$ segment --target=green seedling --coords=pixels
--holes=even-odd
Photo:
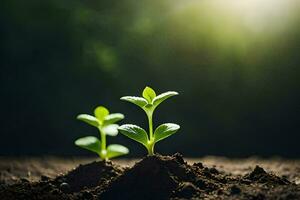
[[[106,135],[112,136],[116,136],[118,133],[118,129],[119,125],[114,123],[124,119],[124,115],[120,113],[115,113],[109,114],[109,110],[102,106],[98,106],[94,111],[94,116],[86,114],[81,114],[77,116],[77,119],[81,120],[95,127],[99,130],[100,134],[100,139],[96,138],[98,137],[90,136],[80,138],[75,141],[75,145],[88,150],[94,152],[98,154],[102,160],[107,160],[111,158],[127,154],[129,153],[129,149],[124,146],[117,144],[113,144],[106,146]]]
[[[178,95],[178,93],[174,91],[169,91],[161,94],[157,96],[154,90],[150,87],[146,87],[143,91],[142,96],[144,97],[125,96],[120,99],[126,101],[133,103],[138,106],[144,110],[147,116],[149,125],[149,134],[142,128],[136,125],[130,124],[124,124],[118,128],[121,133],[126,136],[142,144],[147,150],[149,155],[154,155],[154,147],[157,142],[166,138],[177,132],[180,127],[179,125],[172,123],[166,123],[161,125],[156,128],[153,133],[153,114],[158,105],[167,99],[173,96]]]

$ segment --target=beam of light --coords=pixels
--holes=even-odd
[[[292,0],[244,0],[242,1],[230,0],[228,1],[220,1],[224,7],[224,9],[230,12],[235,16],[239,18],[245,25],[253,31],[259,32],[268,30],[270,28],[285,28],[286,25],[288,25],[291,18],[296,11],[297,8],[299,12],[300,1]]]

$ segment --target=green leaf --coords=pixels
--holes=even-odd
[[[148,136],[145,130],[138,126],[130,124],[125,124],[121,126],[118,129],[122,134],[142,144],[146,147],[148,146]]]
[[[129,149],[127,147],[117,144],[112,144],[108,146],[107,149],[107,158],[110,158],[108,159],[115,157],[127,154],[129,153]]]
[[[80,138],[75,141],[75,145],[76,145],[82,148],[89,150],[98,154],[99,155],[100,155],[101,149],[101,143],[99,139],[93,136],[89,136],[81,138]]]
[[[125,96],[120,99],[126,101],[127,101],[137,105],[142,108],[146,105],[148,104],[147,100],[141,97],[127,96]]]
[[[94,111],[94,114],[99,121],[102,122],[103,122],[104,118],[108,115],[109,115],[109,113],[108,109],[102,106],[97,107]]]
[[[164,124],[163,124],[158,127],[157,128],[154,133],[154,141],[157,142],[166,138],[177,132],[179,130],[180,126],[176,124],[170,123],[166,123]]]
[[[99,120],[93,116],[86,114],[81,114],[77,116],[77,119],[85,122],[93,126],[98,127],[100,124]]]
[[[178,95],[178,93],[174,91],[169,91],[164,93],[163,93],[157,96],[153,99],[153,104],[154,106],[158,106],[158,105],[167,99],[173,96]]]
[[[111,125],[107,125],[102,128],[102,131],[107,135],[112,136],[116,136],[118,133],[118,129],[119,125],[115,124],[109,124]]]
[[[144,98],[148,101],[149,104],[152,104],[153,99],[157,96],[156,95],[155,91],[151,88],[147,86],[148,87],[144,87],[146,88],[144,89],[142,94]]]
[[[123,119],[124,119],[124,115],[120,113],[115,113],[107,115],[104,119],[104,124],[109,125],[107,124],[112,124]]]

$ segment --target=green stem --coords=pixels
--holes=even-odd
[[[103,159],[106,159],[106,135],[102,130],[100,126],[99,128],[101,140],[101,148],[100,153],[101,151],[100,155],[101,153],[100,157]]]
[[[149,138],[151,142],[153,138],[153,122],[152,117],[153,113],[151,112],[146,116],[148,116],[149,130],[149,136],[151,138]]]
[[[147,147],[148,151],[148,155],[154,155],[154,141],[150,141],[148,144],[148,149]]]
[[[102,150],[106,150],[106,135],[105,134],[101,132],[101,148]]]
[[[150,112],[147,112],[148,121],[149,125],[149,134],[148,149],[147,147],[148,151],[148,155],[154,155],[154,143],[153,128],[153,111],[148,111]]]

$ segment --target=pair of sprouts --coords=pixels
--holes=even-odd
[[[169,98],[178,94],[177,92],[171,91],[156,95],[156,93],[151,87],[147,87],[143,90],[142,97],[125,96],[120,99],[134,104],[141,108],[146,113],[148,121],[148,132],[139,126],[131,124],[125,124],[120,126],[116,123],[124,118],[124,115],[120,113],[109,113],[108,109],[102,106],[97,107],[94,111],[94,116],[86,114],[81,114],[77,116],[77,119],[81,120],[97,128],[100,134],[100,139],[93,136],[89,136],[77,139],[74,143],[78,146],[96,153],[104,160],[123,155],[128,154],[129,152],[128,148],[119,144],[114,144],[106,145],[106,136],[117,136],[118,132],[143,145],[147,149],[148,155],[154,155],[154,147],[156,143],[168,137],[177,132],[180,127],[179,125],[172,123],[166,123],[159,125],[154,131],[153,126],[153,114],[157,107],[164,101]]]

